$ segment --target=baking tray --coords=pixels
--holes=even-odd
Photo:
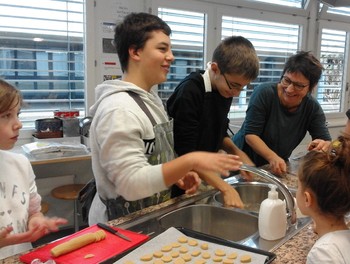
[[[123,253],[103,263],[111,263],[118,264],[122,263],[127,260],[134,260],[139,259],[140,256],[145,254],[152,249],[151,251],[156,250],[160,245],[164,245],[168,243],[174,239],[174,237],[180,235],[178,234],[183,234],[189,237],[210,243],[214,245],[218,248],[221,246],[239,250],[240,251],[244,251],[260,256],[260,258],[265,260],[257,263],[269,264],[276,258],[275,254],[270,252],[246,246],[227,240],[216,237],[209,235],[196,231],[189,229],[181,227],[171,227],[162,233],[158,235],[152,239],[138,246],[138,247]],[[140,261],[135,263],[141,263]]]
[[[250,247],[240,244],[227,240],[212,236],[196,231],[189,229],[181,227],[177,227],[178,230],[187,236],[202,240],[208,241],[209,242],[218,244],[246,251],[255,253],[266,256],[266,259],[265,264],[271,263],[276,257],[276,254],[271,252],[258,249]]]

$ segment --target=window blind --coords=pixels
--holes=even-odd
[[[60,109],[78,109],[84,115],[84,45],[83,41],[84,27],[84,0],[43,0],[39,1],[33,0],[0,0],[0,77],[13,84],[22,91],[25,104],[20,117],[24,127],[33,127],[35,119],[53,116],[53,111]]]
[[[345,74],[344,69],[345,63],[346,39],[347,35],[346,31],[332,30],[323,27],[321,37],[321,43],[320,60],[323,65],[324,69],[317,91],[317,98],[325,112],[341,112],[342,104],[343,89],[345,81]]]
[[[282,5],[285,6],[301,8],[305,5],[306,0],[251,0],[253,1],[262,2],[272,4]]]
[[[336,8],[328,7],[327,13],[333,14],[346,16],[350,16],[350,7],[338,7]]]
[[[205,23],[206,18],[204,13],[186,11],[182,10],[159,7],[158,10],[158,16],[168,23],[168,24],[172,30],[171,39],[172,49],[175,59],[171,66],[166,82],[158,86],[158,93],[164,103],[168,99],[179,82],[183,79],[190,73],[197,70],[204,69],[204,49],[205,45],[204,41]]]

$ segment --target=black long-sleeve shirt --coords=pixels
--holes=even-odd
[[[187,76],[176,88],[174,92],[167,101],[167,109],[169,116],[174,119],[174,144],[175,150],[178,155],[182,155],[194,151],[206,151],[217,152],[222,146],[224,137],[227,136],[228,122],[228,114],[232,102],[232,98],[224,98],[215,90],[206,93],[203,76],[204,71],[198,72],[194,72]]]

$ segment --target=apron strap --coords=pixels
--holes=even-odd
[[[147,107],[141,98],[138,94],[131,91],[127,91],[127,92],[135,101],[148,117],[150,120],[153,126],[155,126],[157,124],[155,120]]]

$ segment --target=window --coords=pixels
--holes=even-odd
[[[325,112],[340,112],[342,108],[342,87],[345,82],[344,78],[345,72],[344,73],[345,59],[346,35],[345,31],[334,30],[323,28],[322,30],[321,43],[320,60],[324,68],[323,74],[319,83],[317,93],[317,98]]]
[[[13,84],[22,91],[25,105],[20,116],[24,126],[29,128],[34,126],[35,119],[53,116],[53,111],[60,109],[77,109],[84,112],[84,46],[83,42],[84,26],[84,0],[44,0],[40,1],[28,0],[0,0],[0,77]]]
[[[168,23],[172,31],[171,39],[172,49],[175,59],[171,66],[167,81],[158,87],[158,93],[163,101],[165,103],[179,82],[183,79],[190,73],[194,71],[204,69],[204,50],[205,14],[174,9],[164,8],[160,7],[158,10],[158,16]]]
[[[234,98],[229,117],[232,123],[239,125],[244,117],[251,94],[255,86],[262,82],[278,82],[280,78],[286,60],[298,50],[312,51],[319,58],[325,69],[318,85],[314,91],[314,95],[318,100],[327,115],[327,119],[333,119],[344,116],[344,112],[349,106],[347,86],[350,77],[349,70],[350,7],[339,7],[333,8],[321,4],[317,1],[295,0],[252,0],[221,4],[213,0],[201,2],[200,10],[208,10],[203,13],[189,12],[183,10],[174,5],[176,9],[158,8],[158,15],[170,25],[174,32],[172,37],[175,59],[168,82],[160,86],[160,95],[165,102],[178,82],[193,70],[200,69],[205,69],[205,59],[210,57],[216,43],[227,36],[236,35],[241,35],[249,39],[256,48],[260,61],[260,70],[258,78],[248,85],[247,89],[241,93],[239,98]],[[184,2],[196,5],[197,1],[191,1]]]
[[[321,5],[319,16],[320,23],[319,28],[320,39],[319,44],[319,58],[324,67],[324,71],[315,94],[324,111],[331,116],[345,116],[344,112],[348,109],[349,98],[348,85],[350,75],[348,70],[349,68],[349,48],[350,28],[349,24],[350,12],[350,8],[342,7],[333,8],[325,5]]]
[[[250,40],[254,46],[258,55],[260,62],[260,70],[258,78],[249,84],[246,90],[242,91],[238,98],[233,98],[233,101],[230,113],[230,118],[244,118],[247,107],[249,102],[249,98],[255,86],[263,82],[279,82],[283,69],[285,63],[288,58],[298,50],[299,44],[299,25],[286,24],[270,22],[266,21],[223,16],[222,21],[222,38],[234,35],[240,35]]]

